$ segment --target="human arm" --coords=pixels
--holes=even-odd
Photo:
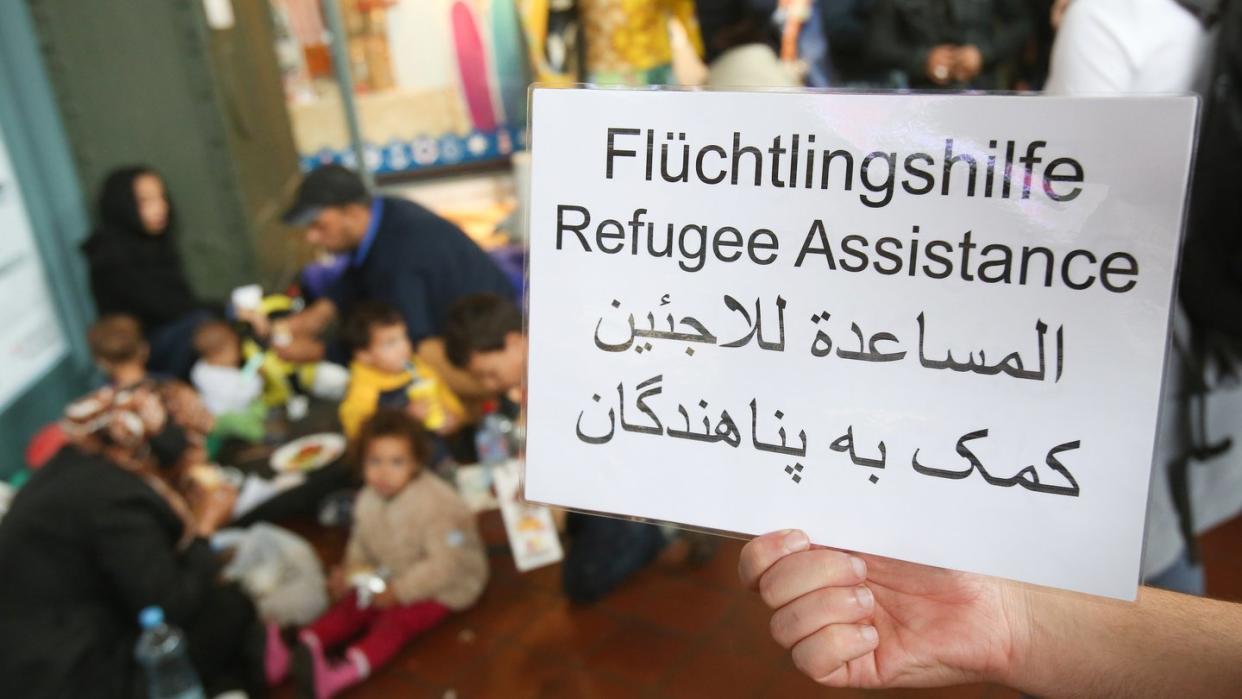
[[[216,419],[206,407],[197,391],[191,386],[178,380],[173,380],[162,384],[162,397],[170,418],[177,425],[188,432],[201,437],[211,433]]]
[[[417,346],[415,352],[419,361],[426,363],[443,381],[448,388],[458,397],[467,400],[489,398],[494,395],[486,390],[474,377],[464,370],[453,365],[448,359],[443,338],[437,336],[424,338]]]
[[[324,344],[318,339],[336,316],[338,306],[326,297],[318,300],[302,311],[298,313],[271,323],[269,342],[277,355],[285,361],[295,363],[311,363],[321,361],[326,354]]]
[[[694,0],[664,0],[668,12],[677,22],[681,24],[696,55],[701,59],[705,56],[705,49],[702,35],[696,14]]]
[[[870,688],[936,686],[978,681],[1000,682],[1036,695],[1119,696],[1136,694],[1201,696],[1226,694],[1242,680],[1242,667],[1235,660],[1242,648],[1242,606],[1142,588],[1137,603],[1120,602],[872,556],[810,546],[801,531],[771,533],[751,541],[743,550],[739,566],[740,579],[775,610],[770,627],[773,638],[788,649],[801,672],[826,685]],[[873,627],[874,638],[863,631]]]
[[[1049,15],[1049,23],[1054,32],[1058,30],[1062,21],[1065,12],[1071,0],[1053,0]]]
[[[273,343],[277,356],[284,361],[296,364],[308,364],[322,361],[326,355],[326,350],[323,343],[317,337],[310,335],[289,334],[279,344]]]
[[[187,497],[187,502],[193,514],[197,536],[207,539],[214,535],[217,531],[231,521],[239,492],[235,486],[225,483],[219,483],[207,488],[191,480],[190,491]]]
[[[1037,696],[1166,696],[1211,697],[1236,696],[1242,677],[1242,605],[1145,587],[1140,588],[1138,600],[1132,603],[1032,587],[1026,589],[1030,614],[1030,636],[1024,653],[1014,659],[1010,684]]]
[[[336,316],[337,310],[336,304],[328,298],[321,298],[303,310],[283,320],[286,329],[293,335],[318,336],[323,332]],[[279,323],[274,328],[280,328]]]

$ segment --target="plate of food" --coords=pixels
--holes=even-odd
[[[278,473],[293,473],[313,471],[337,460],[345,452],[346,440],[342,435],[334,433],[319,433],[300,438],[281,447],[271,457],[271,468]]]

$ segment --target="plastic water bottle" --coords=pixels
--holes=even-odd
[[[488,402],[483,405],[484,416],[475,434],[476,450],[480,463],[486,466],[494,466],[503,464],[508,461],[511,455],[510,442],[513,435],[513,422],[498,412],[496,403]]]
[[[154,606],[145,608],[139,613],[139,622],[143,631],[135,647],[135,656],[145,672],[148,684],[148,699],[204,699],[205,695],[197,675],[188,657],[186,640],[180,630],[165,623],[163,609]]]

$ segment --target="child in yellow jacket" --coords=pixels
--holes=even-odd
[[[369,301],[358,306],[347,321],[344,331],[346,341],[353,350],[349,384],[344,401],[340,404],[340,420],[347,437],[353,439],[364,421],[382,407],[402,409],[419,419],[428,430],[440,434],[450,433],[460,425],[465,415],[464,406],[432,369],[415,359],[404,321],[398,311],[389,305]]]

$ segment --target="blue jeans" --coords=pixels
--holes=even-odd
[[[567,517],[566,528],[569,539],[569,547],[563,566],[563,587],[568,598],[577,604],[594,602],[612,591],[625,580],[653,560],[667,542],[657,526],[630,521],[570,512]]]

